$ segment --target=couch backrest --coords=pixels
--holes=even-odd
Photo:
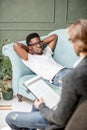
[[[72,67],[73,65],[78,59],[79,58],[76,54],[74,50],[72,45],[68,39],[68,35],[66,29],[58,29],[60,30],[56,30],[50,33],[51,34],[57,34],[58,35],[58,39],[56,47],[54,51],[54,56],[55,60],[56,60],[61,64],[66,67]]]

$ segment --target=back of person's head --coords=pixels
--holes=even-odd
[[[68,31],[70,39],[72,42],[72,43],[77,45],[79,52],[87,52],[87,20],[83,19],[81,19],[77,21],[68,27]],[[82,42],[77,42],[78,40]]]
[[[39,34],[37,33],[33,33],[29,34],[26,38],[26,44],[29,45],[30,40],[36,37],[40,38]]]

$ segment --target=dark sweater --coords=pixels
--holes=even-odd
[[[40,104],[39,107],[39,109],[43,117],[49,121],[49,123],[46,128],[46,130],[51,130],[55,129],[64,128],[66,125],[71,116],[78,105],[86,99],[87,99],[87,57],[83,59],[76,68],[72,70],[69,74],[66,74],[68,75],[64,77],[62,87],[62,91],[60,101],[57,105],[57,108],[54,110],[53,110],[49,108],[44,104]]]

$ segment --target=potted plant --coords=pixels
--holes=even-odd
[[[2,53],[2,47],[10,42],[8,39],[6,39],[1,42],[0,43],[0,80],[11,80],[12,78],[12,68],[11,63],[8,57],[4,56]]]
[[[13,89],[11,87],[10,88],[6,82],[1,80],[0,83],[0,87],[2,94],[4,100],[11,100],[13,97]]]

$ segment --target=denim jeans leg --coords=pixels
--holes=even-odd
[[[56,74],[53,80],[53,84],[57,86],[62,86],[62,80],[65,75],[66,77],[66,73],[67,74],[73,69],[71,68],[64,68]]]
[[[32,109],[31,112],[39,111],[40,110],[36,109],[34,105],[32,105]],[[29,128],[31,129],[28,130],[37,130],[35,129]]]
[[[39,111],[34,111],[36,112],[12,112],[7,115],[6,120],[6,121],[8,124],[12,129],[13,130],[21,130],[27,128],[25,129],[30,129],[28,128],[33,129],[38,129],[36,128],[41,129],[43,129],[41,130],[45,129],[45,128],[48,123],[48,121],[44,119],[41,115]]]

